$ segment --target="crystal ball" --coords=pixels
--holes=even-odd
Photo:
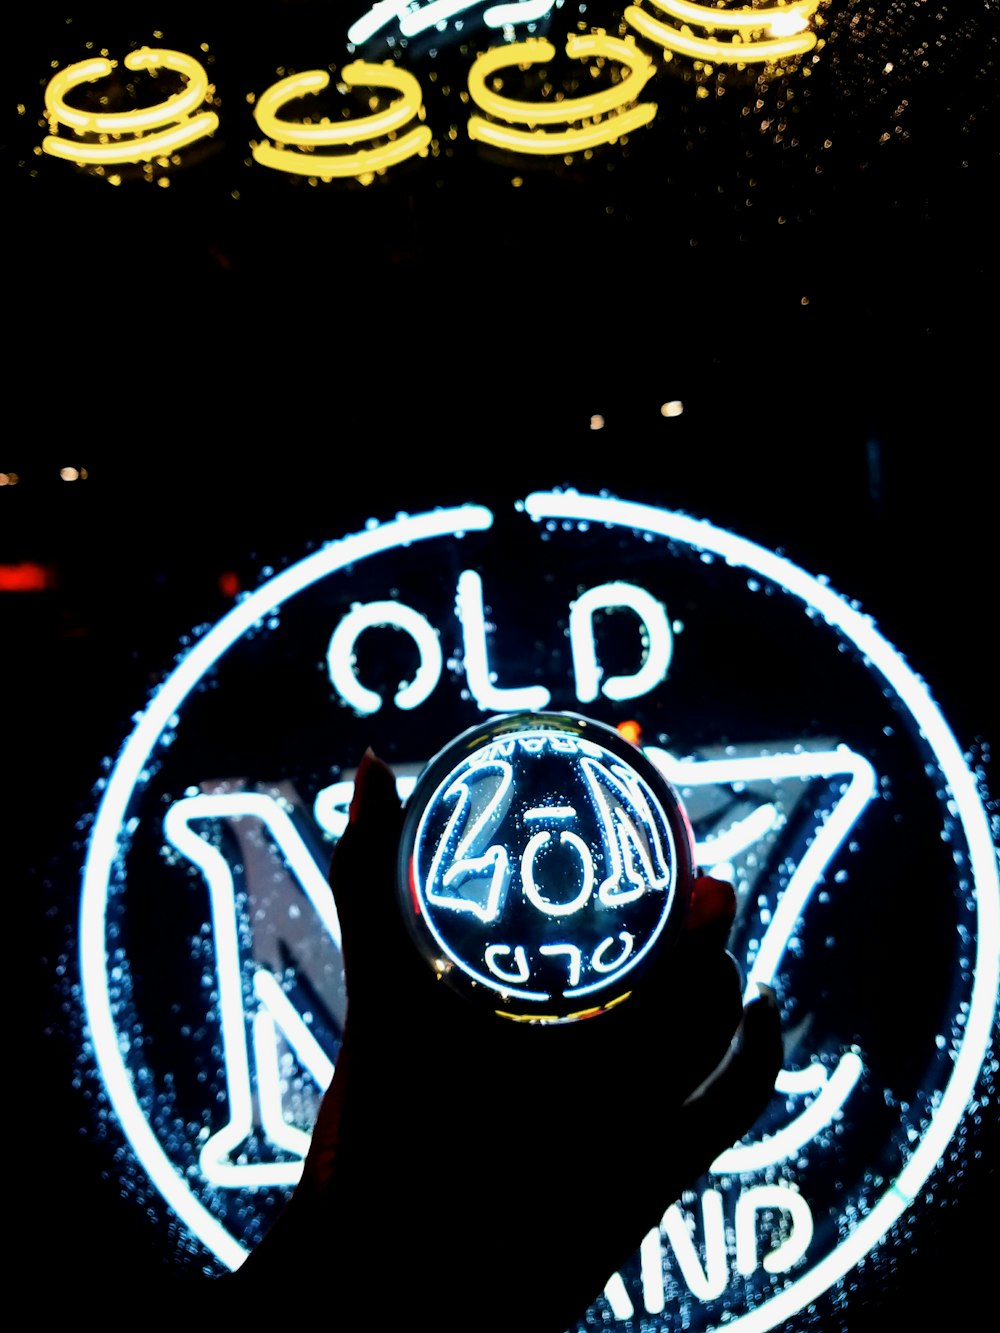
[[[667,779],[643,751],[610,726],[572,713],[525,712],[494,717],[460,734],[426,765],[407,803],[400,854],[398,885],[401,908],[416,944],[440,979],[506,1017],[536,1023],[570,1022],[604,1012],[628,996],[683,921],[693,877],[693,838],[681,801]]]

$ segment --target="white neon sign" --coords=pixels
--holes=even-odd
[[[643,505],[569,492],[538,492],[524,499],[522,513],[539,524],[585,524],[660,537],[770,581],[849,641],[914,721],[935,761],[965,840],[976,925],[968,1006],[946,1083],[904,1165],[839,1243],[755,1308],[727,1320],[727,1327],[765,1331],[817,1298],[877,1243],[927,1182],[966,1110],[991,1035],[1000,967],[1000,899],[994,845],[975,778],[927,688],[868,619],[821,582],[772,552],[700,520]],[[455,542],[464,534],[488,534],[493,518],[488,508],[472,505],[397,520],[330,544],[262,585],[192,647],[148,703],[108,778],[86,855],[80,925],[84,1002],[98,1068],[123,1131],[156,1188],[188,1228],[230,1268],[242,1263],[246,1248],[204,1203],[167,1155],[141,1104],[128,1063],[128,1037],[112,1014],[105,928],[110,894],[124,870],[132,802],[146,781],[162,736],[175,729],[186,700],[235,643],[309,586],[360,562],[416,543]],[[695,760],[662,752],[655,756],[677,788],[797,779],[823,781],[830,803],[779,898],[748,973],[749,982],[775,977],[795,929],[836,853],[863,819],[878,780],[868,760],[843,745],[824,749]],[[809,1250],[812,1220],[806,1199],[791,1188],[777,1196],[753,1182],[737,1197],[734,1252],[728,1251],[713,1186],[702,1194],[706,1259],[696,1275],[689,1231],[687,1250],[679,1227],[686,1225],[679,1205],[643,1245],[642,1298],[648,1314],[664,1309],[662,1249],[667,1244],[693,1294],[720,1294],[732,1274],[760,1264],[766,1272],[791,1274]],[[258,1006],[247,1047],[234,1003],[224,1022],[236,1052],[226,1074],[240,1074],[239,1061],[252,1048],[258,1069],[258,1095],[268,1134],[294,1154],[304,1141],[284,1119],[269,1053],[279,1028],[322,1086],[333,1071],[328,1056],[309,1047],[308,1029],[266,968],[258,970],[253,987]],[[805,1103],[799,1113],[771,1137],[738,1145],[715,1164],[716,1174],[748,1173],[785,1160],[818,1134],[849,1100],[862,1072],[862,1053],[846,1049],[832,1070],[818,1065],[783,1073],[778,1088]],[[220,980],[226,969],[224,914],[232,908],[229,873],[195,829],[210,807],[178,804],[167,814],[174,847],[203,875],[219,914]],[[755,809],[697,845],[704,864],[721,867],[781,824],[777,801],[761,798]],[[296,837],[270,807],[247,800],[247,792],[225,817],[258,819],[280,843],[304,892],[318,868],[295,854]],[[757,1212],[776,1209],[789,1218],[785,1247],[758,1256],[751,1234]],[[342,829],[349,783],[336,783],[316,798],[315,815],[319,827]],[[611,1276],[606,1295],[616,1318],[629,1318],[635,1304],[619,1274]],[[352,671],[353,684],[330,669],[334,686],[360,714],[373,703]],[[649,639],[660,683],[672,663],[661,626]],[[228,1125],[245,1122],[245,1081],[232,1078]],[[516,978],[528,962],[515,951],[492,955],[495,966]],[[229,1165],[218,1139],[203,1161],[218,1183]],[[464,609],[483,610],[482,581],[477,589],[467,582]],[[569,975],[577,960],[565,949],[556,955]],[[472,669],[490,680],[488,654]],[[550,809],[551,831],[558,838],[560,812]],[[582,614],[576,623],[585,640],[591,633]],[[612,963],[616,955],[610,943],[600,961]],[[586,657],[580,646],[573,649],[578,666]],[[594,681],[583,669],[573,683]],[[646,607],[646,623],[655,624],[657,614]]]
[[[347,41],[354,46],[361,46],[385,29],[395,24],[402,36],[411,37],[435,29],[440,29],[479,6],[482,0],[433,0],[423,5],[412,6],[411,0],[379,0],[348,28]],[[494,30],[538,21],[563,4],[561,0],[511,0],[511,2],[487,6],[482,15],[485,25]]]
[[[283,1118],[275,1058],[274,1028],[278,1026],[322,1090],[332,1079],[333,1065],[268,969],[256,968],[252,984],[259,1003],[254,1019],[253,1047],[257,1087],[262,1109],[262,1120],[271,1141],[297,1157],[295,1166],[233,1164],[233,1153],[251,1132],[253,1091],[247,1051],[235,893],[230,865],[225,856],[191,827],[202,822],[236,818],[257,820],[270,831],[327,935],[340,946],[340,927],[325,876],[303,843],[290,818],[276,801],[263,794],[244,792],[228,795],[192,796],[173,803],[164,820],[164,833],[171,845],[203,873],[209,889],[230,1119],[203,1144],[198,1162],[207,1181],[224,1186],[286,1185],[297,1179],[308,1147],[309,1135]]]

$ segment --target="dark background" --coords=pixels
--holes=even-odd
[[[252,21],[220,5],[46,6],[14,16],[13,85],[3,102],[8,234],[5,468],[20,480],[0,489],[0,563],[39,562],[52,572],[45,592],[1,594],[7,831],[15,852],[7,895],[31,944],[29,1021],[18,1024],[12,1105],[32,1144],[18,1177],[27,1254],[55,1254],[62,1275],[40,1304],[162,1278],[174,1240],[122,1192],[84,1094],[74,1088],[76,1024],[53,977],[64,954],[71,969],[75,904],[92,787],[185,635],[228,609],[222,571],[253,587],[261,571],[376,519],[456,500],[499,500],[561,483],[686,510],[784,553],[860,603],[928,684],[960,741],[997,789],[987,756],[995,731],[995,236],[997,11],[992,4],[859,3],[827,6],[824,50],[811,78],[717,82],[661,71],[652,87],[661,110],[649,133],[573,164],[499,161],[459,139],[451,157],[411,163],[364,189],[348,181],[317,189],[249,166],[247,146],[255,131],[243,96],[289,69],[344,63],[343,29],[356,12],[305,1],[254,6]],[[132,179],[117,186],[35,153],[49,64],[83,59],[90,39],[119,53],[163,30],[165,45],[213,51],[223,126],[207,154],[172,174],[169,189]],[[969,1258],[978,1236],[995,1234],[995,1105],[968,1153],[982,1152],[913,1227],[912,1251],[821,1326],[862,1330],[921,1318],[981,1321],[996,1280]],[[444,44],[434,60],[415,43],[401,62],[462,77],[470,56]],[[77,459],[88,479],[62,483],[57,465]],[[660,403],[682,398],[684,416],[664,419]],[[556,10],[551,32],[567,31],[573,15]]]
[[[316,501],[314,490],[336,491],[338,470],[295,465],[257,487],[233,482],[216,467],[197,469],[170,504],[146,510],[161,484],[150,470],[98,462],[83,482],[54,482],[55,469],[28,465],[19,483],[0,492],[11,555],[44,559],[56,572],[57,586],[41,594],[5,594],[0,604],[6,639],[17,646],[15,681],[5,692],[8,726],[23,738],[6,767],[15,789],[8,825],[16,853],[10,891],[33,945],[31,1012],[21,1034],[17,1103],[41,1151],[19,1164],[30,1223],[29,1253],[43,1235],[57,1250],[64,1283],[48,1299],[57,1303],[125,1276],[155,1292],[176,1266],[178,1237],[162,1219],[155,1196],[143,1202],[123,1181],[114,1157],[118,1144],[113,1122],[104,1134],[87,1084],[77,1085],[79,1016],[56,973],[61,965],[75,972],[75,913],[92,786],[124,737],[154,678],[169,668],[184,633],[221,615],[230,603],[217,585],[220,571],[235,570],[250,583],[251,571],[299,553],[305,533],[329,537],[356,530],[362,512],[382,517],[434,503],[434,497],[390,481],[364,500]],[[792,459],[783,457],[781,478],[758,494],[743,493],[749,479],[720,452],[714,467],[679,466],[676,486],[652,491],[633,478],[621,495],[684,507],[781,548],[808,569],[829,573],[834,588],[854,593],[929,685],[960,740],[995,789],[988,742],[994,733],[993,668],[984,630],[991,598],[990,543],[957,518],[976,502],[976,473],[957,465],[917,487],[910,472],[893,473],[892,455],[868,445],[843,451],[839,468],[807,522],[797,508]],[[996,1107],[987,1103],[981,1128],[966,1141],[946,1186],[936,1185],[933,1204],[915,1210],[910,1239],[873,1283],[856,1272],[857,1289],[841,1314],[822,1304],[819,1328],[863,1330],[896,1320],[976,1316],[990,1298],[994,1279],[973,1257],[991,1233],[995,1207]],[[463,498],[501,498],[471,483]],[[873,493],[878,462],[886,471],[878,501]],[[713,502],[694,507],[699,491]]]

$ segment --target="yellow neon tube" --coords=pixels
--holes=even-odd
[[[42,140],[41,148],[52,156],[79,163],[100,164],[147,161],[166,155],[202,137],[212,133],[218,128],[218,118],[214,113],[206,112],[190,118],[169,130],[126,139],[113,143],[85,143],[51,135]]]
[[[528,131],[500,125],[477,116],[471,116],[467,125],[470,138],[484,142],[496,147],[534,154],[559,154],[583,150],[608,142],[613,142],[622,136],[648,123],[656,116],[657,104],[646,103],[614,115],[595,125],[563,132],[538,130]]]
[[[336,177],[361,176],[382,170],[424,150],[431,140],[431,129],[422,125],[401,138],[378,148],[347,153],[309,153],[297,150],[282,150],[269,143],[253,145],[252,156],[260,165],[299,175],[324,179]]]
[[[327,88],[330,82],[329,73],[321,70],[308,71],[282,79],[262,94],[255,109],[255,120],[262,132],[283,143],[313,147],[345,144],[378,137],[399,129],[417,116],[421,107],[421,88],[415,76],[387,62],[383,65],[356,61],[342,68],[341,78],[349,87],[368,86],[393,89],[402,95],[383,111],[337,123],[306,124],[281,119],[279,113],[288,102],[311,93],[315,94]]]
[[[736,29],[744,31],[771,29],[778,35],[790,35],[807,27],[809,19],[819,6],[820,0],[795,0],[790,4],[754,9],[723,9],[692,3],[688,0],[650,0],[654,7],[685,23],[712,30],[723,29]]]
[[[763,63],[794,55],[803,54],[816,46],[817,38],[813,32],[766,40],[732,41],[693,37],[656,20],[634,5],[624,9],[624,20],[648,39],[669,50],[678,54],[725,63],[740,64]]]
[[[49,118],[81,134],[139,135],[146,130],[165,126],[186,117],[205,101],[209,86],[206,72],[198,61],[182,52],[142,48],[127,55],[123,63],[130,70],[147,70],[168,69],[180,74],[187,79],[187,88],[152,107],[116,113],[82,111],[65,104],[65,94],[74,88],[109,75],[118,63],[101,57],[71,64],[53,76],[45,90],[45,108]]]
[[[535,125],[573,122],[597,117],[617,110],[636,99],[654,72],[651,59],[636,46],[632,38],[614,38],[601,32],[592,34],[569,34],[566,43],[566,54],[572,58],[605,57],[619,62],[630,70],[617,86],[587,96],[548,102],[530,102],[503,97],[486,87],[486,79],[499,69],[536,64],[552,60],[556,54],[554,46],[544,38],[534,38],[493,48],[478,57],[470,69],[468,79],[469,92],[476,104],[484,111],[505,121]],[[470,119],[470,133],[473,120],[483,124],[477,116]],[[553,142],[561,136],[552,135]],[[472,137],[488,138],[481,134]]]

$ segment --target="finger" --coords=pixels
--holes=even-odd
[[[393,1060],[408,1066],[429,1062],[421,1036],[429,1025],[457,1041],[459,1029],[470,1026],[478,1016],[457,991],[444,984],[419,949],[399,900],[400,845],[404,814],[392,769],[368,749],[358,768],[348,825],[331,859],[330,879],[340,922],[348,1008],[345,1035],[356,1047],[359,1028],[364,1030],[365,1061],[385,1066]]]
[[[736,911],[736,894],[732,883],[702,874],[694,879],[683,927],[675,941],[672,959],[667,960],[676,997],[673,1008],[686,1019],[679,1027],[679,1036],[690,1054],[696,1083],[718,1064],[735,1034],[743,1015],[744,978],[739,964],[727,947]]]
[[[740,965],[727,948],[736,912],[737,897],[732,883],[712,876],[700,875],[694,879],[683,927],[676,940],[672,969],[674,986],[678,996],[675,1006],[679,1014],[686,1011],[687,1019],[679,1031],[694,1079],[693,1086],[702,1080],[721,1061],[743,1018],[744,977]]]
[[[369,829],[389,810],[395,810],[401,805],[394,775],[389,765],[376,756],[372,748],[368,746],[357,769],[352,799],[349,808],[349,827]]]
[[[354,947],[358,947],[364,933],[360,927],[387,911],[391,903],[395,880],[395,858],[402,818],[401,806],[392,769],[369,748],[365,753],[357,770],[348,824],[334,851],[330,868],[330,878],[343,936],[351,935]]]
[[[424,980],[419,958],[403,922],[396,898],[397,861],[403,813],[392,769],[368,748],[358,768],[347,828],[334,850],[330,868],[330,880],[340,925],[349,1011],[354,1019],[360,1006],[367,1009],[379,1001],[379,1007],[388,1008],[409,988]]]
[[[745,1006],[741,1023],[725,1057],[719,1065],[687,1099],[685,1106],[698,1120],[705,1149],[716,1155],[742,1137],[764,1111],[773,1094],[775,1081],[783,1063],[783,1043],[779,1010],[774,992],[770,987],[758,985],[759,994]]]
[[[706,875],[699,875],[694,880],[684,924],[685,932],[709,932],[722,935],[723,939],[727,938],[735,918],[736,908],[736,894],[732,883]]]
[[[642,1179],[634,1182],[630,1206],[619,1214],[610,1209],[599,1228],[592,1228],[593,1242],[610,1272],[634,1252],[646,1230],[656,1226],[666,1207],[699,1182],[722,1152],[731,1147],[753,1127],[768,1106],[783,1057],[780,1016],[773,992],[761,986],[761,994],[746,1006],[738,1030],[722,1062],[682,1105],[664,1116],[662,1135],[647,1144],[646,1167]]]

